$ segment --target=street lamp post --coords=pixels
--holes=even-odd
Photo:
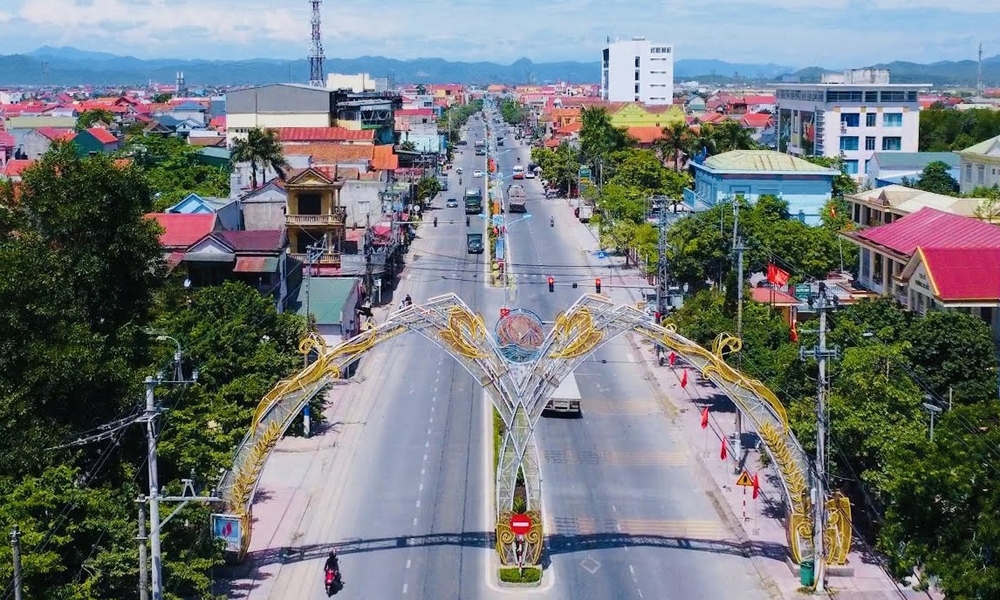
[[[929,438],[931,442],[933,442],[934,430],[934,424],[935,416],[942,413],[943,409],[935,404],[932,397],[927,393],[923,397],[922,407],[930,414],[930,423]]]

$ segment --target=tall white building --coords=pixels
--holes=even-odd
[[[919,92],[931,88],[930,84],[889,84],[889,71],[885,69],[857,69],[838,74],[826,74],[818,84],[776,84],[777,122],[779,150],[798,156],[844,157],[847,172],[859,181],[867,178],[869,163],[875,152],[917,152],[919,132]]]
[[[672,104],[673,100],[674,79],[673,45],[652,43],[643,37],[636,37],[629,40],[609,41],[603,50],[602,63],[602,98],[607,101],[620,102],[640,102],[652,105]]]

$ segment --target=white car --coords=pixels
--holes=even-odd
[[[473,174],[474,179],[475,178],[481,178],[484,176],[484,172],[481,170],[475,170]]]

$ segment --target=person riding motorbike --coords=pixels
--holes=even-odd
[[[461,187],[462,183],[462,179],[460,176],[459,180],[459,184]]]
[[[405,297],[404,302],[405,306],[411,306],[412,304],[412,299],[411,297],[408,293]]]
[[[324,566],[324,571],[333,571],[339,575],[339,560],[335,549],[331,549],[328,556]]]
[[[554,227],[554,217],[550,217],[550,227]]]

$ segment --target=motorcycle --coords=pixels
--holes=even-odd
[[[550,217],[550,227],[554,227],[554,218],[552,217]]]
[[[326,569],[325,574],[325,588],[327,596],[330,597],[339,592],[343,587],[343,582],[339,570]]]

